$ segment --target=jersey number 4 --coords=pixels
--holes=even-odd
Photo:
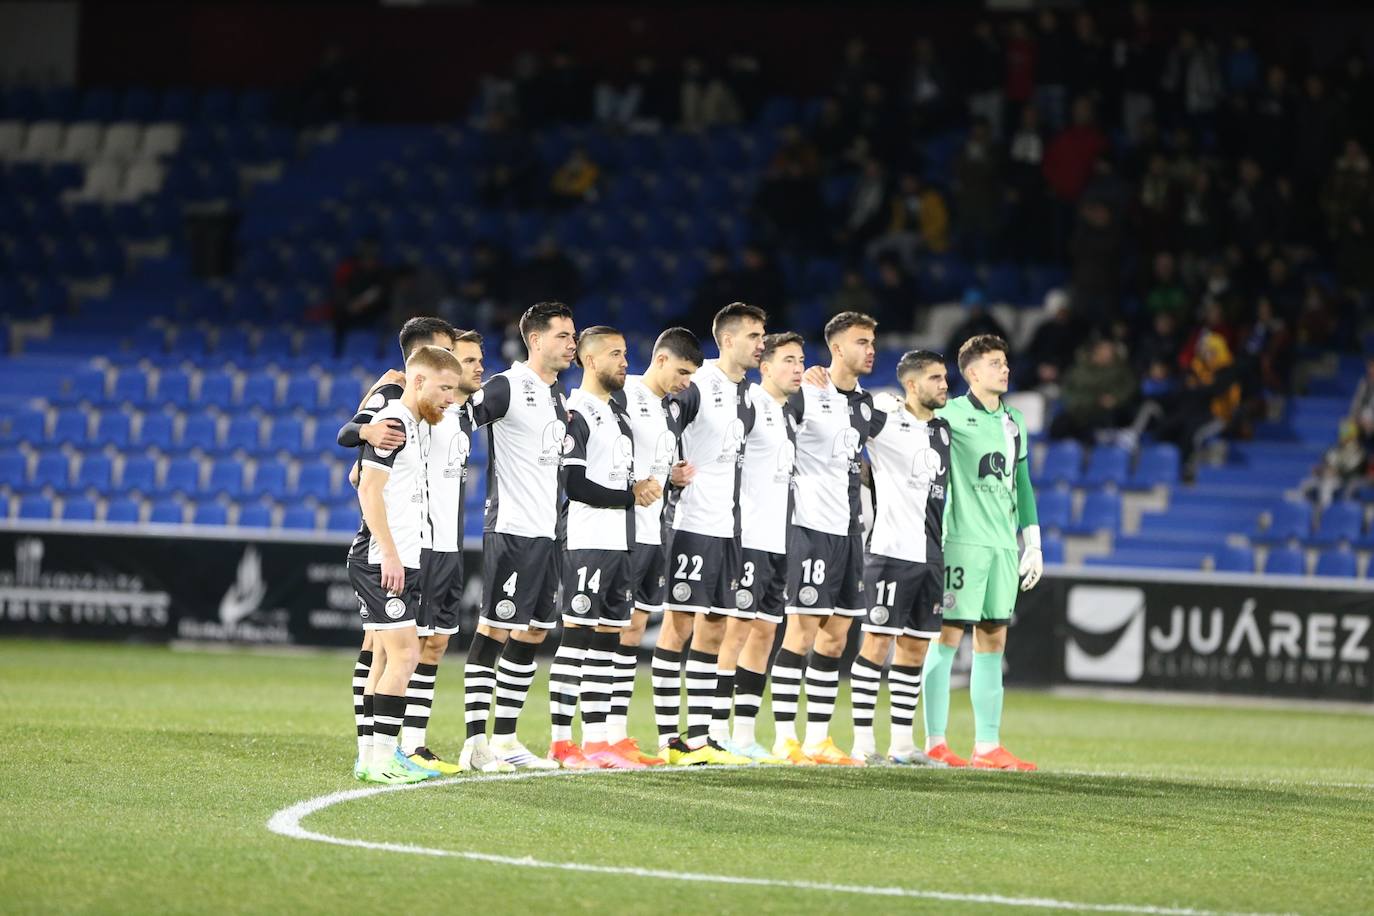
[[[517,586],[518,572],[513,572],[504,583],[501,588],[502,592],[509,597],[514,597]]]

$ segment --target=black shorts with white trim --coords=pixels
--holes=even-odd
[[[417,627],[419,636],[440,635],[453,635],[459,632],[459,610],[465,586],[462,551],[433,551],[427,548],[421,552],[420,605],[417,617]]]
[[[551,629],[557,625],[557,593],[559,585],[559,569],[556,545],[552,538],[528,537],[488,531],[484,536],[483,545],[484,588],[479,620],[481,624],[508,630]]]
[[[623,627],[629,625],[633,603],[633,591],[630,585],[630,553],[626,551],[595,549],[568,550],[564,556],[561,595],[563,623],[581,626],[606,626]]]
[[[348,565],[350,583],[360,603],[360,614],[365,630],[399,629],[406,627],[415,627],[419,610],[421,573],[420,569],[404,568],[405,580],[403,589],[398,593],[385,590],[381,585],[381,566],[350,561]]]
[[[944,568],[942,560],[922,563],[869,554],[865,562],[865,583],[870,605],[862,629],[866,632],[934,639],[939,637],[943,620]]]
[[[743,617],[738,608],[738,579],[741,562],[741,552],[738,539],[715,537],[688,531],[672,531],[670,538],[668,557],[668,593],[664,603],[665,610],[692,613],[706,613]]]
[[[787,595],[785,613],[828,616],[834,614],[850,617],[864,617],[863,553],[861,535],[836,535],[796,526],[792,530],[788,544]]]
[[[787,555],[750,548],[744,548],[742,552],[743,559],[736,604],[751,617],[774,623],[781,623],[784,618],[784,607],[787,597]]]
[[[635,543],[631,548],[629,574],[631,587],[634,593],[634,608],[648,612],[662,611],[667,588],[666,583],[666,553],[663,545]]]

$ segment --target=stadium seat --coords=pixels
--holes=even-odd
[[[1072,486],[1079,482],[1083,460],[1082,446],[1075,440],[1061,440],[1051,444],[1046,453],[1043,466],[1038,478],[1044,485],[1065,484]]]
[[[1335,502],[1323,510],[1316,532],[1308,539],[1308,543],[1314,546],[1327,547],[1342,543],[1350,545],[1359,541],[1363,533],[1364,523],[1364,507],[1355,502]]]
[[[290,505],[285,508],[281,522],[281,528],[291,530],[315,530],[317,522],[317,513],[313,507],[302,505]]]
[[[276,375],[268,372],[258,372],[250,375],[245,378],[238,404],[243,407],[271,409],[277,405],[276,385]]]
[[[59,445],[85,446],[88,442],[89,414],[85,411],[78,408],[59,410],[50,441]]]
[[[123,449],[129,445],[131,438],[131,422],[129,414],[119,411],[106,411],[101,414],[97,423],[96,436],[96,442],[101,445]]]
[[[1058,489],[1045,489],[1036,494],[1037,511],[1042,529],[1051,530],[1063,530],[1069,527],[1071,520],[1072,499],[1070,491]]]
[[[136,444],[145,447],[151,447],[166,450],[172,447],[173,439],[174,420],[171,414],[165,413],[149,413],[143,415],[139,423],[138,433],[135,439]]]
[[[239,460],[231,458],[222,458],[215,461],[211,466],[210,475],[206,488],[206,492],[220,496],[226,496],[232,499],[236,499],[243,495],[244,467]]]
[[[1130,454],[1122,447],[1111,445],[1102,445],[1096,447],[1089,456],[1087,466],[1081,479],[1081,484],[1088,487],[1098,487],[1106,485],[1123,486],[1128,478],[1130,463]]]
[[[95,502],[89,498],[78,496],[64,500],[61,512],[61,521],[77,521],[92,522],[96,520],[97,510]]]
[[[59,492],[65,491],[71,484],[70,460],[66,454],[59,452],[48,452],[39,456],[34,468],[30,484],[31,488],[51,488]]]
[[[183,502],[173,499],[164,499],[153,504],[149,516],[149,522],[157,524],[183,524],[185,520],[185,510]]]
[[[44,441],[45,416],[40,410],[18,410],[11,414],[0,415],[0,445],[36,444]]]
[[[1219,572],[1228,572],[1254,574],[1255,570],[1255,559],[1254,552],[1250,547],[1245,547],[1225,545],[1219,549],[1215,556],[1215,570]]]
[[[200,488],[200,463],[197,459],[184,457],[171,459],[168,463],[160,491],[167,494],[177,493],[192,495],[198,492]]]
[[[106,505],[103,520],[109,524],[135,524],[139,522],[141,509],[138,501],[127,497],[122,497],[108,501]]]
[[[186,417],[178,442],[179,447],[186,450],[195,449],[210,452],[218,448],[217,420],[207,413],[192,413]]]
[[[54,504],[52,499],[44,495],[31,493],[22,497],[19,503],[18,518],[28,520],[52,520]]]
[[[156,393],[153,400],[158,407],[172,406],[183,410],[190,405],[190,379],[187,373],[178,369],[165,369],[159,373],[156,388]]]
[[[233,380],[227,373],[216,371],[204,373],[200,380],[196,401],[202,406],[210,406],[226,409],[232,406]]]
[[[253,480],[250,492],[254,497],[268,497],[279,500],[284,498],[287,493],[287,485],[288,469],[284,463],[272,461],[258,462],[253,474]]]
[[[224,451],[244,451],[250,453],[254,453],[260,448],[262,436],[262,422],[258,417],[249,415],[238,415],[231,418],[223,445]]]
[[[1086,496],[1078,522],[1069,527],[1069,531],[1078,534],[1090,535],[1101,532],[1116,532],[1120,526],[1122,501],[1120,495],[1116,491],[1105,490],[1090,493]]]
[[[1323,551],[1319,554],[1314,572],[1315,576],[1323,576],[1349,578],[1354,578],[1357,573],[1357,562],[1355,554],[1351,550],[1341,549],[1331,549]]]
[[[301,409],[314,412],[319,406],[319,392],[320,388],[318,380],[314,375],[306,374],[295,374],[290,377],[285,394],[285,406],[294,409]]]
[[[192,524],[204,526],[226,526],[228,522],[228,509],[224,504],[214,501],[203,501],[196,504],[192,516]]]
[[[300,420],[293,417],[277,417],[273,422],[268,438],[267,449],[272,452],[284,451],[290,454],[296,454],[302,451],[304,439],[304,424]]]
[[[1260,543],[1282,543],[1292,539],[1304,539],[1310,535],[1312,509],[1308,504],[1289,500],[1274,503],[1269,512],[1270,523],[1265,529],[1256,528],[1250,538]]]
[[[1281,547],[1270,551],[1265,561],[1263,572],[1268,575],[1304,575],[1306,571],[1306,559],[1303,551],[1297,548]]]
[[[313,498],[322,502],[330,499],[333,494],[333,472],[331,466],[322,462],[315,462],[301,465],[295,487],[295,494],[297,498]]]
[[[156,464],[152,458],[142,455],[133,455],[125,457],[120,475],[120,488],[127,493],[133,491],[144,493],[150,493],[155,489],[156,471]]]
[[[251,503],[239,506],[235,524],[240,527],[263,528],[270,528],[272,524],[272,508],[270,504],[262,503]]]
[[[12,489],[21,489],[25,485],[27,477],[27,459],[25,455],[15,451],[0,452],[0,487]]]
[[[361,517],[359,505],[355,502],[342,502],[330,507],[327,516],[326,529],[332,531],[357,531],[360,525]]]
[[[93,489],[101,493],[108,491],[111,486],[113,474],[113,463],[110,458],[102,454],[88,454],[82,458],[76,479],[75,485],[77,489]]]
[[[1051,535],[1042,538],[1042,554],[1044,563],[1048,565],[1062,565],[1065,561],[1065,546],[1062,539]]]
[[[121,370],[115,380],[108,402],[114,405],[132,404],[137,407],[145,405],[149,400],[149,381],[147,373],[137,368],[126,368]]]

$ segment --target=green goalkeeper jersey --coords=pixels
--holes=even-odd
[[[949,476],[949,500],[945,518],[945,542],[1016,550],[1019,524],[1017,482],[1019,477],[1029,486],[1027,468],[1019,463],[1027,461],[1027,436],[1024,419],[1020,412],[1001,403],[997,409],[990,411],[971,394],[949,400],[936,414],[948,422],[951,439],[951,466]]]

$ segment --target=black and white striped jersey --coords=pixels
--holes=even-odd
[[[515,362],[511,368],[493,377],[470,400],[476,426],[487,426],[490,444],[487,495],[484,520],[484,531],[528,537],[555,538],[559,508],[559,468],[567,420],[565,397],[556,384],[548,385],[524,362]]]
[[[753,410],[745,395],[750,381],[734,382],[719,369],[715,361],[708,361],[695,373],[687,389],[668,398],[669,421],[678,436],[681,456],[696,467],[695,478],[682,491],[672,516],[672,529],[720,538],[740,537],[739,497],[741,457],[745,439],[753,425]]]
[[[377,450],[370,444],[364,444],[361,462],[363,474],[382,473],[387,475],[383,496],[387,525],[402,565],[407,568],[418,569],[420,565],[422,530],[426,522],[426,482],[424,460],[419,440],[421,424],[399,400],[393,400],[376,413],[375,422],[396,419],[405,429],[406,441],[396,449]],[[376,565],[381,563],[380,546],[364,520],[350,550],[349,561]]]
[[[645,480],[653,476],[667,491],[672,465],[676,462],[677,438],[669,424],[666,400],[655,396],[640,376],[628,376],[622,393],[612,396],[617,400],[622,401],[633,433],[635,461],[635,480]],[[660,499],[648,506],[635,508],[636,530],[635,541],[642,544],[659,545],[663,539],[663,518],[664,500]]]
[[[801,527],[835,535],[858,533],[862,530],[860,499],[860,454],[866,440],[873,411],[871,395],[858,386],[852,391],[841,391],[828,382],[823,388],[806,384],[789,399],[789,405],[798,416],[796,482],[793,523]]]
[[[786,403],[778,403],[760,385],[751,384],[747,395],[754,411],[754,423],[746,440],[741,476],[741,524],[742,548],[785,554],[795,463],[795,442],[796,420]]]
[[[943,521],[947,498],[950,463],[950,428],[945,419],[919,420],[904,407],[893,414],[874,413],[866,448],[871,465],[874,490],[874,521],[867,545],[871,554],[913,562],[929,563],[942,559]]]
[[[580,468],[586,482],[609,491],[625,502],[618,506],[597,505],[575,499],[572,484],[568,484],[568,499],[566,503],[566,549],[628,550],[634,541],[635,519],[631,489],[634,479],[634,454],[632,432],[626,417],[615,402],[603,401],[580,388],[573,391],[568,399],[569,421],[563,456],[564,469]]]
[[[427,490],[427,522],[422,531],[422,546],[438,552],[454,552],[462,549],[464,532],[464,510],[468,473],[468,463],[474,426],[470,404],[447,407],[441,422],[433,425],[422,423],[420,427],[421,452],[425,459]]]

